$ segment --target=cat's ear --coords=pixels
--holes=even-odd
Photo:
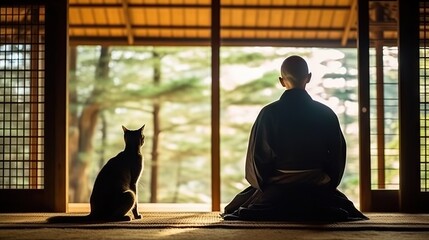
[[[142,131],[143,131],[143,130],[145,126],[145,124],[143,124],[143,126],[138,130]]]
[[[128,131],[128,129],[122,125],[122,128],[125,134],[126,131]]]

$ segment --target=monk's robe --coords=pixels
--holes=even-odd
[[[285,91],[279,100],[265,106],[260,112],[251,130],[246,159],[245,176],[250,186],[241,192],[226,206],[223,215],[224,219],[275,220],[347,220],[367,219],[344,194],[337,189],[344,173],[346,161],[346,143],[337,116],[329,107],[312,99],[304,89],[291,89]]]

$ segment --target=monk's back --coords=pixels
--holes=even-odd
[[[265,110],[270,115],[271,129],[273,138],[271,141],[274,153],[276,157],[275,162],[277,169],[291,170],[314,169],[322,169],[324,164],[329,159],[329,146],[332,141],[338,141],[332,133],[338,130],[336,115],[326,106],[318,102],[312,100],[310,96],[304,91],[300,90],[292,90],[286,92],[279,101],[267,106]]]

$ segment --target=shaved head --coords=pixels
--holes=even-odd
[[[308,81],[309,73],[308,66],[306,62],[303,58],[299,56],[293,55],[294,56],[287,57],[283,62],[281,66],[281,74],[282,78],[291,83],[292,85],[297,86],[301,85],[307,82]]]

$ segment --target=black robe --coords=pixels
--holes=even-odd
[[[304,89],[291,89],[284,92],[280,99],[264,107],[260,112],[252,128],[249,141],[245,170],[245,176],[250,186],[241,192],[226,206],[223,215],[224,219],[271,220],[346,220],[367,219],[361,212],[357,210],[351,201],[337,189],[344,172],[346,160],[346,143],[336,115],[330,108],[312,99]]]

